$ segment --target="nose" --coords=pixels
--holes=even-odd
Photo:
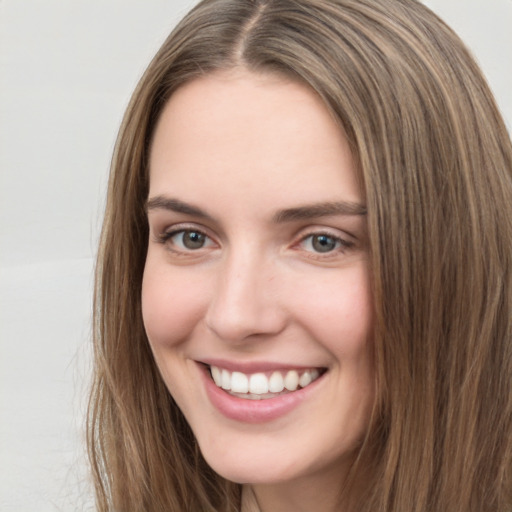
[[[254,254],[246,254],[233,254],[226,258],[216,278],[215,285],[205,317],[206,326],[222,340],[233,343],[241,343],[255,337],[266,337],[275,335],[282,331],[286,324],[286,314],[279,296],[279,280],[273,264]]]

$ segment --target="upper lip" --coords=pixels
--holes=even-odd
[[[314,368],[321,369],[325,369],[325,367],[314,364],[309,365],[288,363],[283,363],[268,361],[235,361],[213,358],[207,358],[196,361],[209,366],[215,366],[232,372],[236,371],[247,374],[251,374],[259,372],[263,372],[285,370],[305,370]]]

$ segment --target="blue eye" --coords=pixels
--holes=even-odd
[[[309,235],[302,240],[302,244],[305,249],[312,252],[321,253],[328,253],[336,250],[343,246],[347,246],[350,245],[339,238],[328,234],[320,233],[316,234]]]

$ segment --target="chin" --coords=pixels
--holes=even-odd
[[[215,472],[227,480],[239,484],[277,484],[293,480],[298,477],[293,472],[280,468],[269,468],[269,464],[265,464],[263,467],[259,465],[248,465],[242,466],[238,463],[232,464],[218,463],[212,464],[207,460],[208,463]]]
[[[296,478],[300,470],[296,461],[288,461],[285,454],[272,455],[259,450],[255,453],[250,451],[243,451],[236,448],[229,449],[222,448],[230,445],[222,443],[213,447],[209,446],[204,449],[200,445],[203,456],[210,467],[218,474],[229,481],[240,484],[268,484],[284,482]]]

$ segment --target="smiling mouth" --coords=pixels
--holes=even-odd
[[[261,400],[274,398],[286,394],[292,393],[308,386],[316,380],[327,371],[325,368],[298,369],[248,374],[236,371],[232,372],[226,369],[211,365],[209,368],[211,376],[216,386],[224,390],[231,395],[240,398],[251,400]]]

